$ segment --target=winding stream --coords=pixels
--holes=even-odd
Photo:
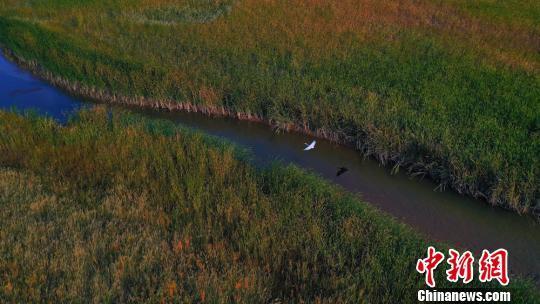
[[[448,242],[462,248],[472,250],[477,258],[482,249],[506,248],[509,252],[510,271],[532,278],[540,283],[540,224],[530,217],[520,216],[511,212],[489,206],[484,202],[459,195],[451,191],[438,192],[434,190],[437,186],[431,181],[411,178],[402,173],[391,175],[388,169],[380,166],[373,160],[364,158],[355,150],[326,141],[318,139],[316,149],[309,152],[303,152],[304,143],[313,140],[301,134],[295,133],[276,133],[265,125],[225,118],[212,118],[199,114],[179,112],[166,112],[134,108],[130,108],[133,112],[141,113],[146,116],[171,120],[227,139],[250,149],[258,162],[267,162],[277,159],[309,169],[350,191],[357,192],[365,200],[431,238]],[[93,104],[66,94],[19,68],[11,62],[0,56],[0,109],[14,109],[23,110],[34,109],[36,113],[52,117],[62,122],[66,121],[71,113]],[[346,166],[350,170],[340,177],[336,177],[337,167]],[[411,260],[411,270],[414,264]]]

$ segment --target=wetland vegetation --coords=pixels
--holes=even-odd
[[[375,303],[416,303],[416,290],[424,286],[423,277],[414,271],[415,260],[424,255],[428,244],[445,251],[448,245],[428,241],[410,229],[364,203],[357,197],[296,167],[278,164],[257,168],[251,166],[249,153],[223,141],[178,126],[168,121],[146,119],[136,115],[98,108],[82,111],[64,127],[49,119],[0,111],[0,272],[1,276],[0,301],[10,303],[50,301],[112,303],[137,302],[195,303],[200,302],[270,303],[274,302]],[[511,282],[512,298],[519,303],[532,303],[540,298],[533,284],[513,277]],[[437,287],[461,286],[446,281],[443,266],[436,273]],[[498,288],[496,284],[482,284],[475,280],[469,285]]]
[[[208,113],[231,115],[242,113],[241,118],[268,121],[284,128],[296,128],[355,145],[364,153],[375,156],[380,162],[409,170],[411,174],[429,175],[442,185],[518,212],[531,212],[540,202],[540,29],[540,5],[538,1],[440,1],[436,0],[400,1],[347,0],[343,1],[164,0],[96,1],[1,0],[0,5],[0,42],[13,56],[24,60],[36,71],[45,71],[59,84],[84,94],[112,101],[131,101],[142,105],[204,111]]]
[[[540,5],[538,1],[390,0],[297,1],[273,0],[130,0],[126,1],[66,0],[0,0],[0,47],[12,59],[52,83],[71,92],[103,101],[229,116],[268,123],[281,129],[301,131],[351,145],[385,165],[416,175],[428,175],[441,185],[520,213],[531,213],[540,208]],[[125,302],[358,303],[416,302],[416,291],[426,285],[413,266],[431,244],[444,252],[453,245],[431,240],[363,202],[361,198],[293,165],[255,165],[249,152],[223,140],[164,121],[98,106],[75,114],[66,125],[28,114],[0,111],[0,302]],[[515,303],[540,302],[537,283],[513,275],[510,287]],[[437,288],[464,286],[446,282],[443,266],[436,271]],[[466,287],[502,288],[497,285],[474,282]]]

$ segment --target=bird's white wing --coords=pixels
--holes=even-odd
[[[304,150],[305,151],[307,151],[315,148],[316,142],[317,141],[314,141],[310,143]]]

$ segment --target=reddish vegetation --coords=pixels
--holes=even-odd
[[[391,1],[357,0],[329,1],[330,0],[291,1],[285,6],[282,1],[266,0],[262,6],[261,1],[247,0],[239,8],[238,18],[243,18],[242,22],[250,24],[242,29],[225,20],[219,20],[211,24],[201,26],[197,28],[202,38],[209,37],[217,44],[240,43],[245,47],[255,47],[258,41],[270,41],[274,44],[282,44],[283,49],[295,43],[299,37],[314,50],[311,56],[317,56],[338,50],[343,42],[340,38],[340,34],[353,34],[360,40],[374,40],[391,38],[404,28],[413,29],[429,35],[437,36],[450,47],[460,45],[475,49],[479,55],[488,56],[492,61],[520,67],[529,71],[538,70],[538,63],[532,59],[540,49],[540,35],[525,26],[517,24],[496,23],[466,14],[449,5],[435,4],[429,1],[411,1],[401,0]],[[298,50],[303,53],[306,49]]]

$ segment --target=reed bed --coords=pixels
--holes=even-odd
[[[0,113],[0,301],[7,303],[58,302],[133,303],[306,303],[396,303],[416,303],[416,289],[424,285],[423,276],[414,271],[415,260],[425,255],[428,241],[401,224],[364,203],[358,198],[299,168],[277,164],[256,169],[251,165],[249,153],[221,140],[159,120],[149,120],[137,116],[100,107],[82,112],[63,127],[50,120],[7,112]],[[510,286],[514,303],[534,303],[540,296],[532,283],[513,277]],[[436,271],[438,287],[449,287],[443,268]],[[448,248],[445,244],[429,242],[441,250]],[[480,284],[484,287],[500,288],[493,284]]]

